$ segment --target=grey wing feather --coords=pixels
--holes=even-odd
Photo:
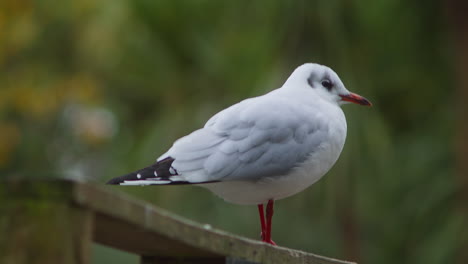
[[[305,160],[325,139],[328,126],[327,120],[317,117],[315,109],[303,105],[289,104],[286,100],[279,98],[264,100],[257,98],[252,104],[252,99],[246,100],[223,111],[211,118],[203,128],[175,142],[172,148],[160,158],[170,156],[174,158],[173,165],[181,175],[191,182],[198,182],[218,180],[226,181],[231,180],[253,180],[269,176],[281,175],[292,169]],[[304,120],[311,120],[305,124]]]

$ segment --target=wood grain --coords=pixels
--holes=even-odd
[[[231,234],[188,220],[144,202],[136,200],[123,194],[114,192],[110,187],[57,179],[40,181],[26,180],[0,180],[0,204],[2,204],[2,213],[0,217],[0,229],[7,234],[7,239],[0,239],[0,255],[5,256],[0,263],[89,263],[89,249],[91,241],[142,256],[142,263],[229,263],[233,264],[250,263],[288,263],[319,264],[352,263],[304,252],[271,245]],[[19,252],[27,252],[33,254],[48,252],[44,257],[44,261],[32,262],[30,258],[19,261],[8,260],[8,256],[19,256]],[[66,248],[65,252],[61,252],[58,248]],[[21,208],[34,208],[29,211]],[[7,242],[14,241],[14,246]],[[23,230],[28,230],[25,235]]]

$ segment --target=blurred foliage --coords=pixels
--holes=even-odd
[[[278,244],[338,258],[345,258],[365,263],[453,263],[461,240],[460,232],[464,219],[455,208],[457,185],[453,167],[454,99],[454,84],[452,80],[452,43],[441,1],[423,1],[384,0],[374,1],[227,1],[193,0],[160,1],[142,0],[79,0],[58,1],[8,0],[0,2],[0,172],[4,175],[35,177],[67,177],[102,182],[110,178],[149,164],[169,147],[174,140],[203,125],[207,119],[218,111],[244,98],[259,95],[280,86],[295,67],[305,62],[318,62],[334,68],[349,89],[365,96],[375,104],[373,108],[344,106],[348,121],[348,139],[342,156],[332,171],[323,179],[305,192],[278,202],[274,223],[274,238]],[[186,186],[144,188],[116,188],[198,221],[257,239],[259,232],[256,208],[227,204],[201,188]],[[97,247],[95,263],[117,261],[118,253]]]

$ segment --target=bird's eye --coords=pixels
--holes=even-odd
[[[326,79],[321,82],[321,83],[323,87],[327,88],[327,90],[331,90],[333,88],[333,84],[330,80]]]

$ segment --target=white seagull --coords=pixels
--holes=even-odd
[[[261,96],[244,100],[214,115],[203,127],[176,141],[171,148],[150,166],[111,180],[107,184],[132,185],[156,185],[197,184],[210,190],[228,202],[248,205],[257,204],[260,216],[262,241],[275,245],[271,237],[271,230],[274,201],[296,194],[316,182],[329,171],[339,157],[345,142],[347,127],[346,120],[340,105],[350,102],[362,105],[371,106],[370,102],[363,97],[348,91],[336,73],[328,67],[312,63],[307,63],[297,67],[282,87]],[[263,204],[267,203],[265,220]]]

